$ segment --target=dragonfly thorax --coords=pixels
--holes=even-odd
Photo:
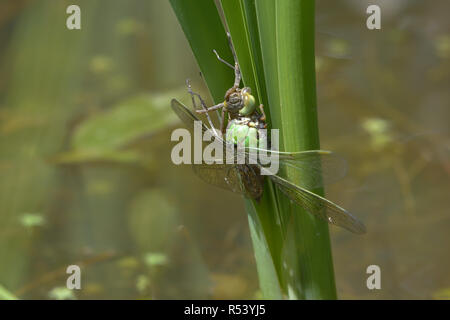
[[[226,134],[226,141],[239,145],[242,145],[246,147],[251,147],[255,148],[264,146],[264,150],[267,145],[267,135],[264,129],[264,124],[260,122],[249,117],[239,117],[239,118],[230,120],[227,127]]]

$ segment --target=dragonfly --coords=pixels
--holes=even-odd
[[[219,60],[234,69],[235,75],[234,85],[226,92],[224,102],[208,108],[200,95],[192,90],[189,80],[187,80],[188,91],[191,95],[195,113],[176,99],[172,99],[171,107],[188,129],[193,129],[196,122],[201,123],[202,132],[210,130],[214,133],[214,137],[223,147],[225,151],[231,148],[235,150],[231,164],[224,159],[218,163],[207,163],[193,164],[193,171],[203,180],[208,183],[258,201],[262,197],[265,179],[270,179],[276,188],[291,200],[312,215],[356,234],[362,234],[366,232],[364,224],[348,211],[327,199],[311,191],[322,187],[326,184],[340,179],[345,175],[347,167],[344,159],[330,151],[322,150],[311,150],[296,152],[279,151],[252,147],[247,144],[252,139],[258,140],[262,138],[261,132],[267,127],[263,105],[256,108],[255,98],[251,95],[251,91],[249,87],[240,88],[241,77],[239,68],[230,35],[227,34],[235,62],[234,66],[224,60],[214,51]],[[294,176],[302,177],[297,181],[290,181],[278,174],[263,173],[267,168],[267,164],[259,161],[249,162],[249,154],[254,151],[262,151],[271,154],[271,161],[278,161],[279,170],[294,172]],[[217,131],[208,112],[222,109],[220,121],[220,135]],[[195,114],[205,114],[209,125],[199,119]],[[245,155],[243,163],[238,163],[239,151]],[[244,144],[244,148],[237,148],[238,143]],[[198,107],[195,98],[199,99],[201,108]],[[225,129],[226,116],[228,114],[228,124]]]

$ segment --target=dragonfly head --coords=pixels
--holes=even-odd
[[[253,95],[251,95],[251,90],[249,87],[245,87],[242,89],[237,89],[227,95],[224,103],[226,107],[227,111],[233,114],[237,114],[237,113],[241,116],[248,116],[254,112],[256,103]]]

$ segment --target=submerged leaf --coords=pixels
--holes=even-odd
[[[73,290],[69,289],[65,287],[55,287],[50,291],[48,295],[51,299],[60,300],[76,300],[76,296],[74,295]]]
[[[42,226],[45,224],[45,219],[41,214],[35,213],[24,213],[20,218],[20,222],[23,226],[28,228]]]
[[[70,151],[55,156],[52,160],[58,163],[63,163],[67,164],[91,161],[106,161],[128,163],[138,161],[140,157],[139,153],[125,148],[140,138],[151,136],[168,127],[175,124],[177,118],[170,109],[170,98],[174,96],[181,96],[182,90],[178,91],[173,91],[162,94],[143,94],[126,100],[106,111],[94,114],[81,123],[76,129],[72,138]]]
[[[152,267],[156,266],[165,265],[168,263],[168,259],[166,254],[162,253],[155,252],[151,252],[146,254],[145,253],[144,260],[147,266]]]

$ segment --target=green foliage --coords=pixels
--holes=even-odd
[[[0,300],[18,300],[18,297],[17,297],[12,293],[4,287],[1,284],[0,286]]]
[[[216,57],[211,50],[215,49],[227,61],[232,61],[232,55],[229,49],[227,39],[223,36],[225,31],[213,1],[207,0],[190,1],[176,0],[170,0],[171,4],[190,45],[204,77],[214,101],[218,102],[222,100],[225,92],[233,81],[234,74],[230,71],[229,67],[217,62]]]
[[[271,182],[267,182],[264,187],[263,196],[259,203],[252,200],[246,199],[246,208],[249,218],[249,223],[254,249],[261,289],[265,298],[279,299],[283,297],[281,280],[283,276],[281,253],[283,242],[282,230],[278,227],[279,210]],[[245,2],[238,0],[222,1],[222,6],[237,55],[243,78],[244,84],[252,88],[258,100],[267,106],[264,79],[264,70],[260,59],[261,55],[259,46],[257,25],[248,23],[255,20],[253,1]],[[270,110],[267,108],[267,114],[270,125]],[[251,16],[251,20],[246,19]]]
[[[276,119],[280,119],[281,138],[285,149],[291,151],[314,150],[320,149],[316,103],[314,39],[314,1],[300,1],[291,0],[276,2],[276,37],[279,101],[274,107],[272,104],[273,113],[277,114]],[[291,261],[294,272],[293,278],[295,286],[293,291],[294,296],[310,299],[336,299],[336,293],[329,235],[327,222],[317,219],[299,207],[292,204],[289,210],[292,223],[292,228],[289,234],[291,250],[299,253]],[[299,181],[305,178],[287,170],[286,175],[291,181]],[[323,190],[313,190],[317,193],[323,195]]]
[[[168,259],[166,255],[162,253],[152,252],[145,254],[144,259],[147,266],[152,267],[158,266],[165,265],[168,263]]]
[[[35,213],[24,213],[20,218],[20,222],[24,227],[29,228],[42,226],[46,224],[45,218],[41,215],[43,214]]]
[[[299,151],[319,148],[315,87],[314,40],[314,1],[303,1],[289,0],[276,2],[269,0],[222,0],[221,4],[227,25],[231,33],[241,69],[244,84],[251,87],[259,102],[265,104],[270,126],[281,129],[280,147],[290,151]],[[246,199],[246,205],[262,292],[265,298],[288,298],[331,299],[336,298],[331,251],[327,224],[316,219],[293,204],[267,182],[260,203]],[[189,8],[185,1],[172,0],[171,3],[192,48],[210,89],[217,88],[225,92],[232,82],[228,77],[221,79],[216,69],[222,70],[223,65],[217,62],[211,66],[212,49],[216,49],[223,57],[229,57],[229,51],[222,47],[226,38],[223,27],[219,26],[219,13],[211,6],[212,1],[198,1],[195,8]],[[291,180],[302,179],[289,172],[283,172]],[[220,97],[219,92],[212,92],[213,97]],[[205,36],[203,29],[208,29],[209,35]],[[195,16],[208,17],[208,21]]]
[[[59,300],[76,300],[76,297],[74,293],[74,290],[64,287],[55,287],[50,291],[48,295],[50,299]]]

